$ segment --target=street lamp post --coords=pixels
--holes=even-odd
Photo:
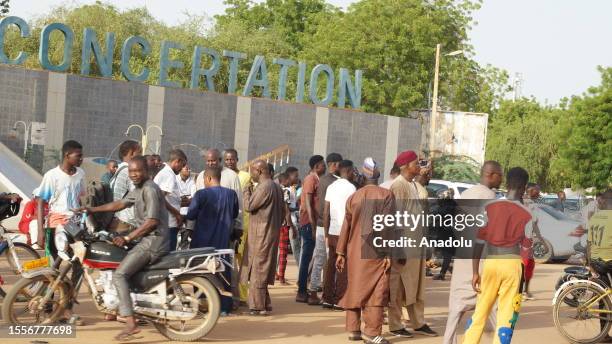
[[[18,131],[18,126],[19,124],[23,125],[24,129],[24,151],[23,155],[25,160],[25,158],[27,153],[29,141],[30,140],[31,124],[27,124],[23,121],[19,121],[15,122],[13,127],[12,130],[16,132]]]
[[[137,124],[131,124],[127,129],[124,134],[126,135],[124,136],[129,136],[129,132],[131,128],[136,127],[140,129],[141,135],[141,144],[143,152],[146,152],[146,149],[148,144],[148,140],[149,130],[152,129],[158,129],[160,133],[160,140],[162,136],[163,138],[163,131],[161,127],[157,125],[149,125],[146,129],[146,130],[141,126]],[[159,154],[160,143],[159,139],[156,143],[156,145],[155,154]]]
[[[156,143],[155,154],[159,154],[161,139],[164,136],[163,131],[161,127],[157,125],[152,125],[148,126],[145,132],[145,138],[148,145],[149,130],[152,129],[158,129],[160,133],[159,134],[159,140],[156,141]],[[144,146],[143,148],[143,152],[145,150]]]
[[[438,96],[439,74],[439,69],[441,48],[441,44],[437,44],[436,47],[435,62],[434,77],[434,81],[432,99],[432,105],[430,119],[430,126],[429,153],[431,158],[436,147],[435,142],[435,135],[437,123],[438,107]],[[464,52],[461,50],[457,50],[446,54],[443,56],[454,56],[462,54]]]

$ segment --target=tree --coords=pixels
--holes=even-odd
[[[546,190],[553,190],[558,187],[559,180],[551,180],[551,162],[557,158],[558,141],[553,134],[558,123],[559,115],[555,109],[540,106],[534,99],[527,99],[523,98],[516,101],[506,100],[502,101],[499,108],[490,121],[487,135],[486,160],[497,160],[503,167],[505,172],[514,167],[519,166],[525,168],[529,173],[531,181],[539,184]]]
[[[474,160],[466,156],[443,155],[437,158],[435,158],[433,162],[434,170],[433,178],[451,181],[474,183],[479,182],[479,164]]]
[[[485,85],[490,81],[483,75],[484,69],[468,57],[473,49],[468,43],[467,33],[472,22],[471,13],[480,6],[478,1],[431,1],[410,0],[404,1],[362,0],[350,6],[348,10],[320,23],[312,35],[304,36],[304,48],[300,57],[311,63],[324,61],[334,65],[346,67],[352,70],[362,69],[364,74],[362,103],[364,111],[403,116],[416,108],[427,108],[429,103],[428,95],[433,77],[436,44],[441,43],[444,51],[462,50],[466,52],[463,56],[443,59],[441,68],[440,107],[469,111],[480,111],[491,108],[481,103],[497,87]]]
[[[0,0],[0,16],[5,16],[8,14],[10,7],[9,0]]]
[[[573,97],[563,121],[560,121],[560,125],[556,133],[563,144],[559,145],[559,159],[553,165],[555,175],[563,177],[574,187],[586,188],[591,187],[601,190],[612,186],[612,67],[605,68],[598,67],[602,80],[601,85],[589,88],[587,92],[581,96]]]

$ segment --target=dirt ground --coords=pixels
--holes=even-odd
[[[324,310],[320,307],[294,303],[297,269],[289,256],[288,276],[291,286],[275,286],[270,289],[274,309],[273,316],[256,318],[245,316],[222,318],[211,333],[202,342],[216,342],[254,344],[261,343],[289,343],[293,344],[308,343],[324,344],[329,343],[350,343],[344,330],[344,312]],[[566,265],[537,265],[531,288],[536,300],[524,302],[513,339],[513,343],[525,344],[534,343],[565,343],[562,337],[558,334],[553,325],[551,301],[555,282]],[[102,315],[97,313],[87,294],[82,291],[81,304],[76,306],[76,310],[86,322],[85,326],[78,327],[76,338],[68,339],[50,338],[45,340],[50,344],[71,343],[82,343],[93,344],[114,342],[112,337],[122,329],[122,323],[104,321]],[[426,319],[432,328],[442,336],[445,327],[447,312],[449,281],[435,281],[428,278],[426,285]],[[168,343],[169,341],[155,330],[151,325],[146,325],[136,339],[129,343]],[[392,343],[406,342],[422,344],[441,343],[442,337],[431,337],[416,336],[412,338],[397,338],[388,334],[386,325],[382,331]],[[1,338],[0,343],[30,343],[35,339],[21,339]],[[492,343],[492,335],[486,333],[481,343]]]

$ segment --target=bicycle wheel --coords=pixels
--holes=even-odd
[[[554,323],[558,331],[567,339],[572,343],[586,344],[597,343],[607,335],[612,325],[612,314],[608,313],[593,312],[594,309],[603,311],[612,312],[612,302],[609,295],[602,298],[597,303],[591,303],[605,294],[602,290],[590,284],[581,283],[566,287],[559,296],[553,310]],[[568,297],[573,298],[574,302],[570,304],[563,301]]]
[[[20,277],[20,273],[23,263],[32,260],[39,259],[40,257],[39,253],[28,245],[21,243],[14,243],[13,248],[7,247],[4,251],[2,255],[4,259],[0,259],[0,275],[3,279],[5,284],[14,284]],[[6,293],[0,286],[0,296],[5,297]]]

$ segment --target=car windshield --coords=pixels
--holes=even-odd
[[[464,192],[466,189],[467,191],[467,187],[458,186],[457,188],[460,194]]]
[[[572,220],[570,218],[563,213],[555,209],[550,206],[543,204],[541,204],[537,207],[557,220],[561,221],[570,220]]]
[[[430,182],[427,186],[426,188],[428,192],[428,197],[435,198],[437,198],[438,192],[441,191],[447,190],[448,188],[447,186],[442,184],[432,183]]]
[[[566,211],[575,212],[580,210],[580,199],[566,199],[562,204],[558,198],[554,197],[546,197],[542,199],[542,203],[546,204],[552,207],[557,210],[564,212]]]
[[[567,199],[564,203],[565,209],[572,211],[579,211],[580,209],[580,200],[576,199]]]

